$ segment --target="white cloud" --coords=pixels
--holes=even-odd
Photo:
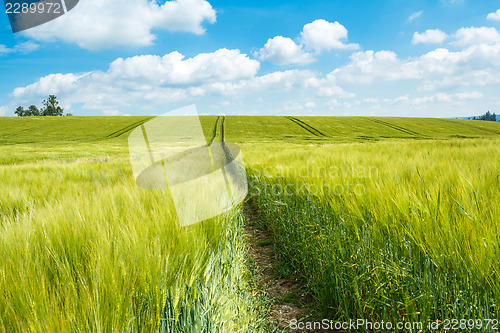
[[[316,79],[316,74],[310,71],[293,69],[295,70],[278,71],[253,78],[253,79],[239,84],[240,88],[247,89],[249,88],[254,91],[279,90],[289,90],[295,87],[306,87],[310,81]]]
[[[86,0],[80,2],[76,7],[65,15],[57,19],[40,26],[24,31],[24,35],[40,41],[49,41],[60,40],[70,43],[75,43],[83,48],[93,50],[121,46],[141,47],[151,45],[156,37],[151,30],[157,29],[202,34],[205,30],[202,25],[205,22],[214,23],[216,19],[216,14],[210,3],[204,0],[180,0],[166,1],[163,5],[153,0]]]
[[[460,100],[473,99],[479,99],[484,97],[484,96],[481,92],[475,91],[471,91],[473,92],[468,92],[458,93],[454,95],[454,96]]]
[[[263,48],[255,52],[255,56],[262,60],[268,60],[279,65],[304,65],[312,63],[317,59],[314,57],[324,51],[329,51],[335,49],[341,49],[352,50],[359,49],[359,44],[347,44],[343,41],[348,39],[348,31],[344,26],[337,22],[329,22],[322,19],[318,19],[304,26],[303,30],[298,38],[298,43],[288,37],[278,36],[269,39]]]
[[[394,81],[408,79],[415,79],[420,76],[416,64],[409,62],[405,62],[397,58],[397,55],[391,51],[377,51],[370,50],[355,53],[350,56],[350,62],[345,66],[335,69],[330,75],[342,82],[355,83],[371,83],[375,81]]]
[[[492,20],[500,21],[500,9],[499,9],[495,12],[493,12],[487,15],[487,19]]]
[[[20,53],[24,54],[32,52],[38,49],[39,45],[30,41],[25,42],[16,44],[13,48],[9,48],[4,45],[0,44],[0,55],[4,54],[13,53]]]
[[[439,87],[468,86],[482,86],[500,83],[500,43],[491,45],[483,44],[470,46],[458,52],[451,52],[446,49],[438,49],[422,56],[416,60],[420,69],[422,78],[421,89],[426,90],[434,90]]]
[[[326,75],[310,70],[293,69],[273,72],[258,76],[260,63],[237,50],[221,49],[211,53],[204,53],[188,58],[176,51],[163,56],[147,55],[115,59],[107,70],[82,73],[50,74],[27,86],[16,88],[11,95],[10,111],[16,105],[27,105],[39,102],[49,94],[56,94],[66,109],[96,110],[105,114],[151,114],[177,103],[205,103],[214,106],[227,113],[240,112],[246,108],[251,112],[259,109],[261,113],[299,110],[305,111],[326,112],[332,107],[338,112],[365,114],[380,109],[377,114],[392,115],[399,114],[402,104],[408,107],[401,114],[408,115],[436,115],[433,108],[438,107],[443,112],[442,116],[451,116],[466,113],[472,107],[488,107],[487,103],[495,103],[495,99],[479,88],[487,85],[500,84],[500,41],[495,42],[495,29],[488,28],[484,35],[482,28],[462,28],[454,35],[456,41],[468,41],[456,51],[439,48],[417,57],[401,58],[391,51],[365,51],[352,53],[347,64],[337,68]],[[303,56],[312,57],[318,54],[305,51],[305,46],[285,37],[279,36],[269,40],[265,47],[256,54],[260,58],[284,63]],[[272,57],[270,50],[277,47],[276,41],[283,42],[293,50],[298,48],[300,52],[291,54],[277,53]],[[469,42],[469,34],[479,34],[483,37],[476,43]],[[431,91],[428,96],[420,96],[421,91]],[[377,99],[369,99],[382,90]],[[7,113],[5,106],[1,111]]]
[[[185,56],[176,51],[168,54],[162,57],[153,55],[134,56],[126,59],[120,58],[111,63],[107,76],[113,80],[129,81],[135,84],[148,83],[162,86],[169,85],[191,85],[206,82],[234,81],[254,77],[261,65],[257,60],[249,59],[247,55],[242,54],[237,50],[220,49],[212,53],[205,53],[199,54],[192,58],[184,59]]]
[[[422,9],[421,11],[415,12],[410,15],[407,20],[409,22],[411,22],[416,19],[420,17],[423,13]]]
[[[479,99],[484,97],[484,95],[477,91],[473,91],[469,92],[465,92],[453,94],[449,94],[440,92],[435,94],[431,96],[426,96],[412,99],[410,102],[411,104],[416,105],[434,103],[439,103],[462,102],[471,99]]]
[[[320,97],[329,97],[348,98],[354,98],[355,94],[347,92],[342,88],[341,87],[334,84],[326,84],[321,86],[320,86],[317,91],[317,95]]]
[[[151,106],[160,107],[169,102],[176,101],[184,101],[205,96],[206,94],[229,93],[233,90],[251,88],[250,84],[259,70],[260,63],[237,50],[220,49],[212,53],[205,53],[186,59],[179,52],[173,52],[162,57],[150,55],[138,56],[125,59],[120,58],[111,63],[107,72],[95,71],[83,74],[52,74],[41,78],[36,82],[27,86],[15,88],[10,97],[15,104],[28,104],[36,102],[50,94],[55,94],[70,105],[76,103],[83,103],[83,108],[91,110],[99,110],[108,114],[128,107]],[[269,75],[259,78],[261,82],[253,83],[259,86],[267,81],[271,81]],[[283,86],[285,79],[275,79],[276,85]],[[304,77],[297,76],[296,82],[304,82]],[[271,86],[272,82],[266,83]]]
[[[269,73],[261,76],[256,76],[260,63],[237,51],[222,49],[212,53],[199,55],[186,59],[176,51],[162,57],[149,55],[118,59],[111,63],[107,72],[97,71],[81,74],[50,74],[27,86],[17,88],[10,94],[11,100],[10,106],[36,104],[48,94],[56,94],[66,110],[71,109],[74,113],[80,110],[97,111],[107,115],[136,114],[148,114],[155,113],[173,103],[196,103],[209,100],[211,105],[232,110],[242,107],[241,98],[249,98],[253,101],[270,95],[273,101],[278,96],[289,96],[309,99],[315,95],[320,98],[332,96],[339,98],[351,98],[356,96],[337,86],[330,78],[309,70],[300,70],[296,69]]]
[[[412,43],[415,44],[423,43],[428,44],[435,44],[442,43],[448,36],[447,34],[438,29],[433,29],[435,30],[428,29],[430,30],[427,30],[423,33],[415,32],[413,36]]]
[[[208,84],[203,86],[207,93],[212,94],[237,96],[237,95],[253,93],[271,93],[288,92],[297,89],[303,90],[311,88],[316,90],[320,82],[315,72],[305,70],[292,69],[294,70],[278,71],[237,82],[217,82]]]
[[[70,73],[71,74],[51,74],[47,76],[40,78],[40,80],[26,87],[13,89],[12,97],[17,98],[27,95],[36,95],[45,96],[51,94],[58,94],[62,91],[66,91],[73,88],[74,84],[79,80],[85,77],[85,75],[78,76]]]
[[[305,25],[300,35],[300,40],[306,49],[315,51],[316,52],[329,51],[333,49],[348,49],[352,50],[359,49],[359,44],[346,44],[342,41],[348,39],[348,32],[346,28],[337,21],[332,23],[322,19],[319,19]]]
[[[456,39],[456,41],[450,44],[457,46],[463,46],[483,44],[492,44],[500,42],[500,34],[495,28],[491,27],[479,27],[481,28],[473,27],[467,28],[462,28],[458,30],[454,36]]]
[[[109,116],[120,116],[121,114],[118,110],[114,110],[110,109],[111,110],[103,110],[104,115]]]
[[[8,111],[8,107],[6,106],[0,106],[0,116],[4,116],[7,112]]]
[[[330,75],[339,83],[369,84],[375,82],[384,82],[411,80],[416,83],[419,90],[434,90],[440,87],[481,86],[500,83],[500,40],[498,32],[493,28],[462,28],[454,35],[458,40],[452,44],[459,46],[463,45],[461,50],[453,52],[445,48],[439,48],[420,56],[401,60],[393,51],[382,51],[376,52],[371,50],[352,54],[349,63],[332,71]]]
[[[288,65],[293,64],[304,65],[313,62],[315,59],[312,54],[306,53],[301,45],[297,45],[292,39],[280,36],[277,36],[268,40],[264,47],[259,50],[256,54],[257,57],[262,60],[267,60],[280,65]]]

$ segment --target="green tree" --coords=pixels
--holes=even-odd
[[[20,106],[16,109],[15,114],[20,117],[26,116],[26,112],[28,112],[21,106]]]
[[[490,111],[487,111],[485,114],[479,117],[479,120],[490,121],[497,121],[497,117],[495,113],[491,114]]]
[[[49,95],[48,99],[43,101],[42,115],[45,116],[62,116],[64,109],[60,107],[55,95]]]
[[[25,115],[30,116],[40,116],[41,114],[39,110],[36,105],[31,105],[26,112],[27,114]]]

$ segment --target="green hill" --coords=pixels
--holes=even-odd
[[[284,141],[296,143],[309,142],[325,143],[395,139],[436,139],[459,138],[480,138],[500,135],[500,123],[490,122],[483,122],[455,119],[352,117],[288,117],[266,116],[228,116],[226,120],[226,141],[241,142]],[[134,128],[153,118],[151,117],[38,117],[22,118],[0,117],[0,145],[35,143],[80,142],[95,142],[114,139],[125,142],[128,135]],[[213,135],[213,129],[217,116],[202,116],[201,121],[207,140]]]

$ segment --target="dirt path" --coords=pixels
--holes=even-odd
[[[246,202],[243,208],[243,213],[247,221],[245,229],[249,242],[249,254],[253,268],[258,276],[258,284],[259,290],[268,295],[271,301],[271,311],[268,318],[270,324],[279,328],[279,332],[293,331],[287,328],[292,319],[300,320],[307,317],[308,311],[303,305],[310,302],[310,297],[306,294],[305,289],[301,283],[288,279],[278,277],[275,272],[274,250],[273,235],[268,231],[264,231],[255,224],[261,217],[257,207],[250,201]]]
[[[242,212],[246,220],[245,231],[249,241],[249,254],[253,268],[258,276],[258,289],[270,297],[271,305],[271,311],[268,317],[269,324],[277,328],[279,332],[286,332],[291,330],[287,328],[293,319],[300,320],[307,317],[308,311],[303,305],[311,302],[310,296],[306,294],[303,284],[293,280],[278,277],[275,272],[274,251],[273,235],[268,231],[263,230],[257,226],[256,222],[263,219],[256,205],[255,205],[251,199],[244,204]],[[220,122],[221,141],[224,145],[225,123],[226,116],[219,116],[215,124],[213,142],[217,135],[217,126]],[[293,330],[297,333],[301,330]]]

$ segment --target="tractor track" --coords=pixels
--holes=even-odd
[[[284,332],[289,331],[290,322],[294,319],[299,320],[308,317],[308,311],[304,304],[311,302],[310,296],[307,292],[303,281],[298,281],[291,279],[276,276],[276,262],[274,248],[274,237],[270,231],[264,230],[258,226],[264,218],[254,200],[251,197],[244,201],[241,212],[245,220],[243,230],[246,237],[249,264],[256,277],[256,290],[261,294],[267,295],[271,301],[269,314],[266,320],[267,325],[271,326],[273,332]],[[220,135],[222,147],[225,153],[225,157],[227,161],[231,161],[235,158],[231,155],[231,151],[226,147],[225,136],[225,123],[226,117],[223,115],[220,123]],[[226,172],[235,177],[239,176],[237,171],[230,168]],[[284,295],[302,295],[291,301],[285,298]],[[214,130],[214,140],[217,136],[217,120]]]
[[[422,137],[424,136],[418,133],[407,129],[403,127],[392,124],[389,123],[381,120],[369,118],[364,118],[366,119],[373,122],[377,123],[377,124],[392,128],[393,129],[404,133],[410,135],[414,136],[418,136]]]
[[[461,123],[461,124],[470,128],[472,128],[476,130],[480,130],[484,132],[491,133],[498,135],[500,135],[500,131],[496,131],[491,129],[487,129],[480,127],[474,125],[476,124],[472,123]],[[440,119],[441,121],[446,122],[450,119]]]
[[[295,117],[287,116],[285,116],[285,118],[293,122],[297,125],[304,129],[310,133],[316,136],[321,137],[326,137],[326,135],[320,131],[310,125],[299,119]]]
[[[213,135],[211,139],[209,140],[208,145],[210,146],[214,141],[217,135],[217,126],[221,116],[218,116],[215,123],[213,131]]]
[[[223,116],[221,126],[221,142],[225,142],[224,135],[225,131],[224,133],[224,127],[226,116]]]
[[[111,138],[115,138],[120,136],[130,131],[131,131],[137,127],[142,125],[146,122],[150,120],[152,118],[148,118],[150,119],[141,120],[137,122],[127,126],[121,129],[107,135],[106,137],[107,139]]]

